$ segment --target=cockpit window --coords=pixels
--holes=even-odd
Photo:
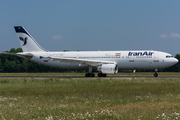
[[[167,55],[166,58],[173,58],[173,56]]]

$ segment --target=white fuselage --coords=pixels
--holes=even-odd
[[[77,70],[82,69],[88,69],[88,65],[84,64],[73,63],[69,62],[53,61],[46,57],[65,58],[76,59],[87,60],[112,61],[117,63],[118,68],[119,72],[121,70],[147,70],[162,69],[173,65],[177,63],[178,61],[176,58],[172,57],[172,55],[168,53],[157,51],[152,51],[144,50],[142,51],[103,51],[75,52],[26,52],[33,54],[32,61],[48,66],[63,69],[69,69],[73,70],[73,69]],[[21,53],[18,54],[24,54],[25,52]]]

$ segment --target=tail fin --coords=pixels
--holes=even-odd
[[[20,26],[16,26],[14,27],[16,32],[19,39],[20,44],[23,50],[23,52],[47,52],[47,50],[46,50],[40,46],[30,34],[26,31],[24,27]]]

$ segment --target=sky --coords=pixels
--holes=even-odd
[[[120,0],[27,0],[29,1],[21,0],[0,0],[0,51],[6,51],[12,48],[19,48],[20,46],[17,36],[14,29],[14,26],[23,26],[42,47],[50,51],[61,51],[65,50],[76,51],[111,51],[118,50],[116,51],[125,50],[155,50],[167,52],[173,55],[180,54],[180,0],[152,0],[148,1],[142,0],[128,0],[124,1]]]

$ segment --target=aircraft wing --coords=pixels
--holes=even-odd
[[[83,64],[93,66],[95,67],[99,65],[106,64],[114,64],[117,62],[111,61],[107,61],[95,60],[81,59],[66,58],[60,58],[48,57],[44,57],[50,59],[53,61],[64,62],[68,63],[72,63]]]

